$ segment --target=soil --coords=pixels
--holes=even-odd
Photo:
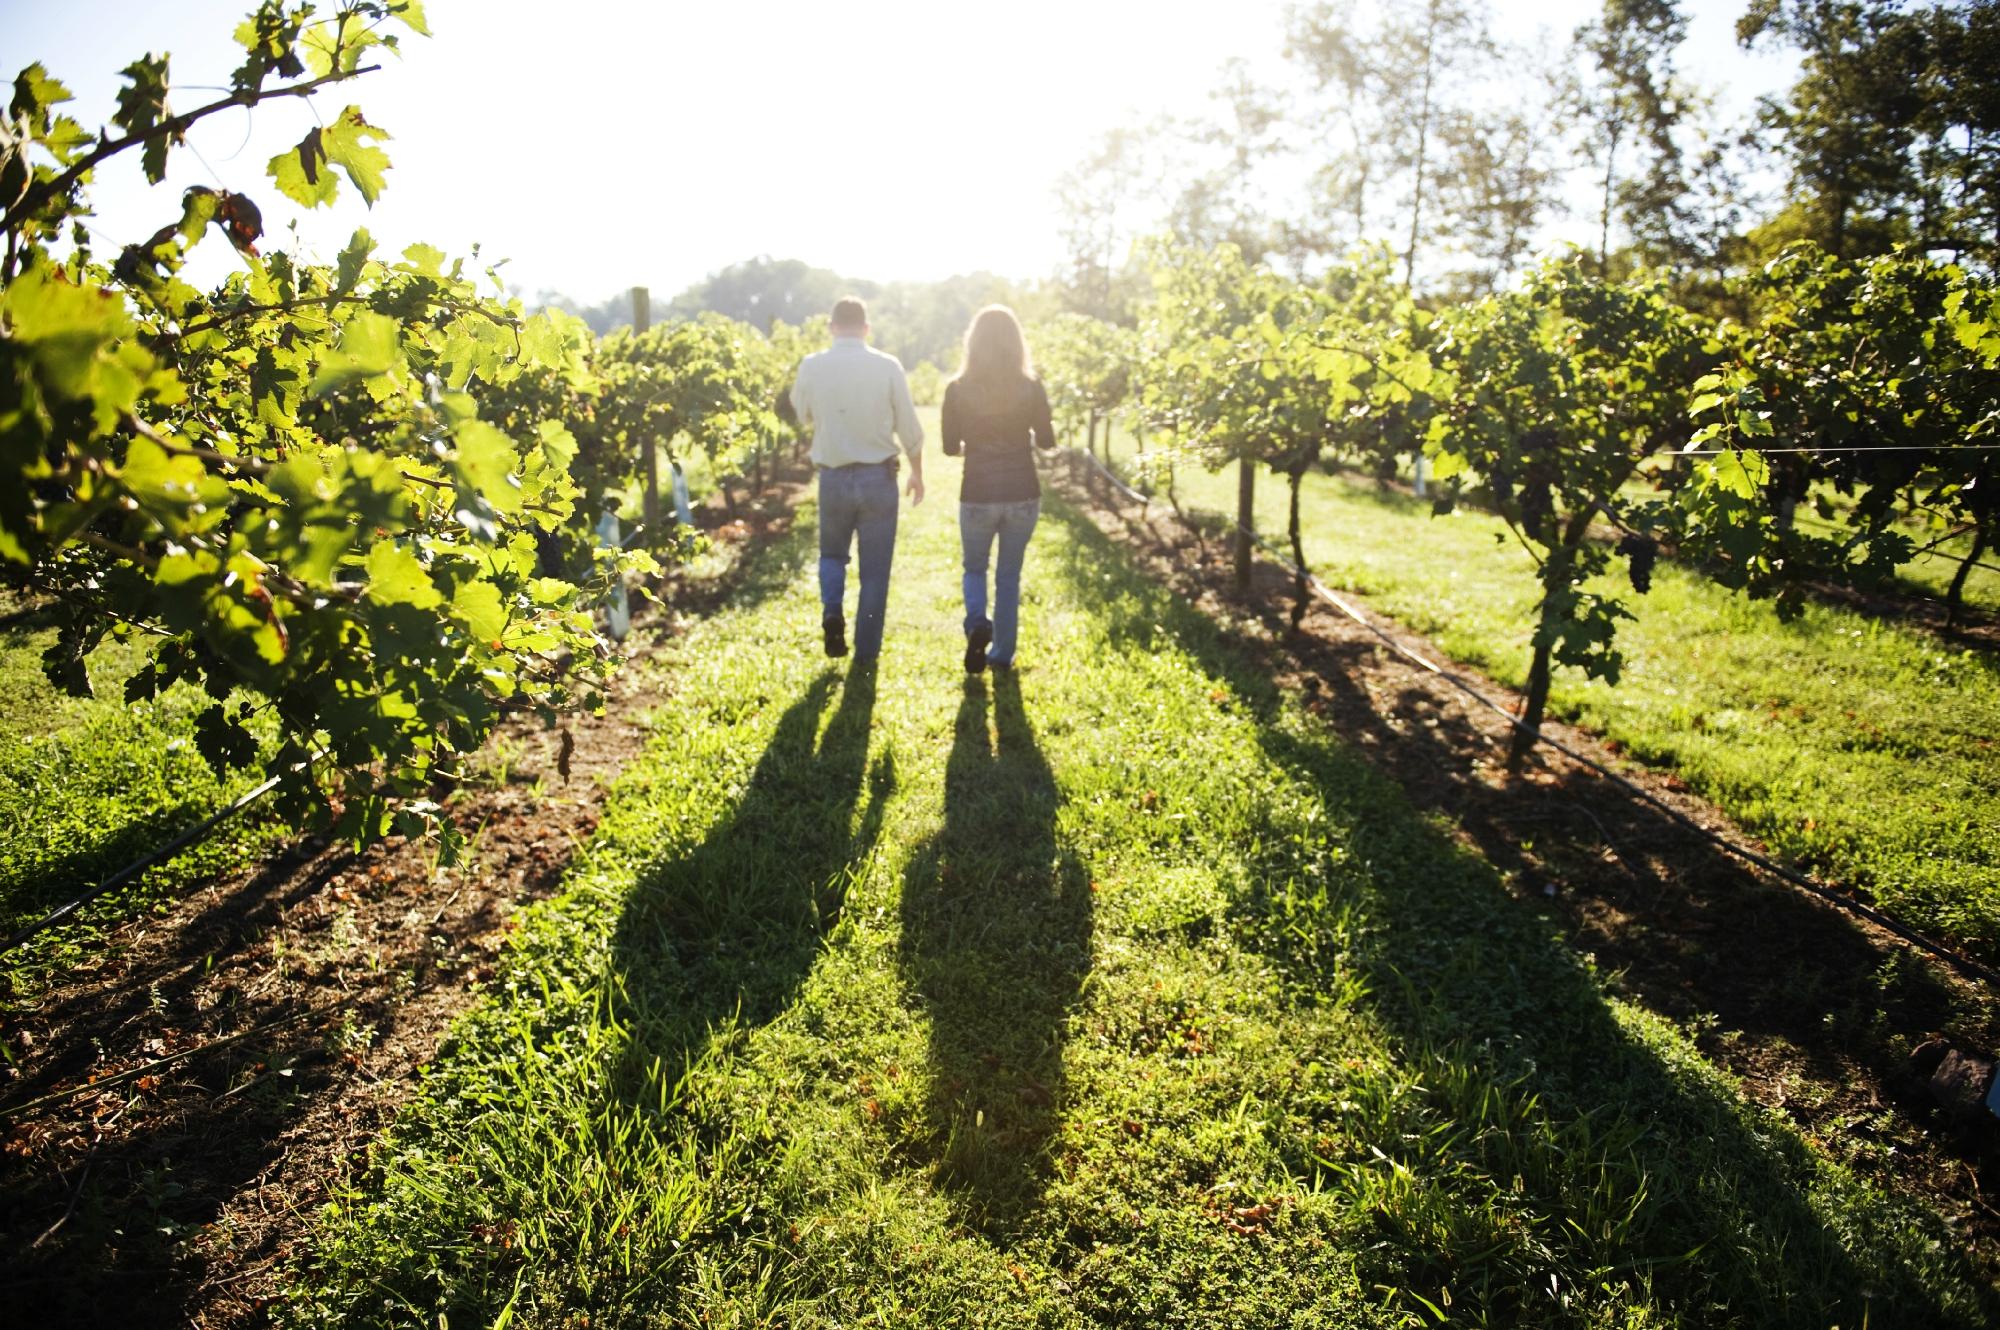
[[[647,739],[646,717],[668,684],[642,660],[618,675],[603,712],[548,729],[531,720],[507,726],[482,753],[477,775],[448,797],[449,816],[476,842],[466,863],[436,870],[428,843],[394,838],[359,852],[309,837],[190,896],[167,916],[136,919],[115,935],[98,964],[64,977],[1,1036],[23,1056],[0,1079],[0,1243],[9,1253],[0,1294],[48,1326],[259,1325],[294,1242],[315,1213],[365,1161],[367,1147],[411,1092],[455,1015],[476,997],[520,908],[557,890],[576,846],[595,829],[608,785]],[[673,579],[627,643],[640,658],[686,620],[727,602],[743,578],[744,552],[788,530],[803,475],[794,471],[753,501],[703,507],[696,520],[733,560],[715,577]],[[562,773],[565,730],[574,742]]]
[[[1067,476],[1062,486],[1081,510],[1175,590],[1238,631],[1242,644],[1423,809],[1446,818],[1531,908],[1545,909],[1620,995],[1673,1019],[1757,1101],[1782,1113],[1821,1148],[1893,1192],[1912,1197],[1945,1217],[1989,1277],[2000,1277],[2000,1126],[1982,1112],[1956,1116],[1941,1103],[1928,1078],[1937,1063],[1937,1040],[1989,1058],[2000,1044],[2000,996],[1876,928],[1730,856],[1591,769],[1544,747],[1518,777],[1503,769],[1512,726],[1315,596],[1299,630],[1291,631],[1292,574],[1260,556],[1248,594],[1234,592],[1230,544],[1184,526],[1161,502],[1146,506]],[[1709,830],[1761,852],[1766,847],[1666,770],[1640,766],[1597,735],[1554,720],[1543,729]],[[1518,715],[1522,698],[1350,598],[1399,643],[1443,664]]]

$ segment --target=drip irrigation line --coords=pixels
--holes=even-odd
[[[1359,608],[1324,585],[1317,577],[1306,571],[1304,578],[1313,592],[1406,659],[1433,674],[1530,737],[1586,767],[1667,816],[1673,822],[1728,853],[1833,906],[1868,920],[1906,943],[1945,962],[1964,975],[2000,991],[2000,972],[1907,926],[1880,909],[1838,891],[1751,848],[1713,831],[1611,768],[1536,727],[1530,727],[1510,709],[1479,690],[1460,675],[1445,668],[1400,641],[1366,617]],[[1152,500],[1127,484],[1092,454],[1071,448],[1071,458],[1082,456],[1122,493],[1146,505]],[[1231,520],[1228,528],[1246,536],[1284,569],[1298,577],[1302,571],[1269,542]]]
[[[283,779],[283,775],[274,775],[164,846],[150,852],[109,876],[87,891],[58,907],[40,920],[17,931],[0,946],[0,955],[10,952],[42,931],[66,918],[85,905],[127,881],[139,873],[186,847],[204,839],[223,823],[269,794]]]
[[[86,1081],[15,1105],[0,1107],[0,1120],[18,1117],[38,1108],[64,1101],[84,1093],[108,1088],[217,1049],[247,1040],[258,1035],[277,1031],[330,1012],[330,1007],[305,1009],[252,1027],[95,1080]]]

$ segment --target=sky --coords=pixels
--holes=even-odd
[[[101,247],[137,240],[178,215],[178,190],[207,183],[251,194],[274,234],[295,221],[304,246],[329,259],[359,225],[393,250],[420,239],[458,255],[479,244],[482,262],[506,258],[505,280],[529,293],[552,289],[592,303],[637,283],[667,297],[722,266],[760,254],[798,258],[860,279],[926,279],[983,269],[1023,278],[1051,274],[1061,259],[1051,186],[1108,128],[1203,111],[1220,63],[1235,55],[1270,70],[1280,47],[1283,0],[818,0],[622,3],[611,0],[426,0],[432,39],[409,37],[380,72],[321,94],[317,114],[328,120],[351,100],[393,135],[388,189],[370,210],[347,188],[334,207],[307,213],[275,194],[264,165],[313,127],[315,109],[294,101],[220,114],[190,135],[195,152],[173,153],[167,185],[149,189],[132,154],[101,169],[94,193]],[[242,56],[230,35],[252,0],[0,0],[0,63],[9,75],[37,58],[79,98],[68,110],[94,129],[111,112],[122,66],[142,53],[170,52],[176,110],[211,100]],[[1744,0],[1686,0],[1692,28],[1681,65],[1735,111],[1787,81],[1787,59],[1739,52],[1730,31]],[[1595,0],[1503,0],[1493,6],[1496,31],[1514,41],[1559,40],[1597,8]],[[230,263],[226,245],[206,244],[194,276],[213,281]]]

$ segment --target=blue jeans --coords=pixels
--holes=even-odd
[[[996,503],[960,503],[964,569],[965,631],[969,633],[987,618],[987,573],[989,558],[997,537],[999,553],[993,576],[994,598],[991,617],[993,632],[988,661],[1003,666],[1012,664],[1016,646],[1021,578],[1026,549],[1039,515],[1039,500]]]
[[[824,615],[841,615],[850,547],[858,545],[859,600],[854,633],[854,652],[856,660],[871,660],[880,654],[899,506],[896,465],[888,462],[822,470],[818,474],[819,578]]]

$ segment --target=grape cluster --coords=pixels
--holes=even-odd
[[[1635,591],[1645,595],[1650,589],[1653,571],[1659,550],[1658,542],[1651,537],[1632,533],[1624,536],[1617,546],[1617,553],[1629,559],[1629,573],[1631,584]]]

